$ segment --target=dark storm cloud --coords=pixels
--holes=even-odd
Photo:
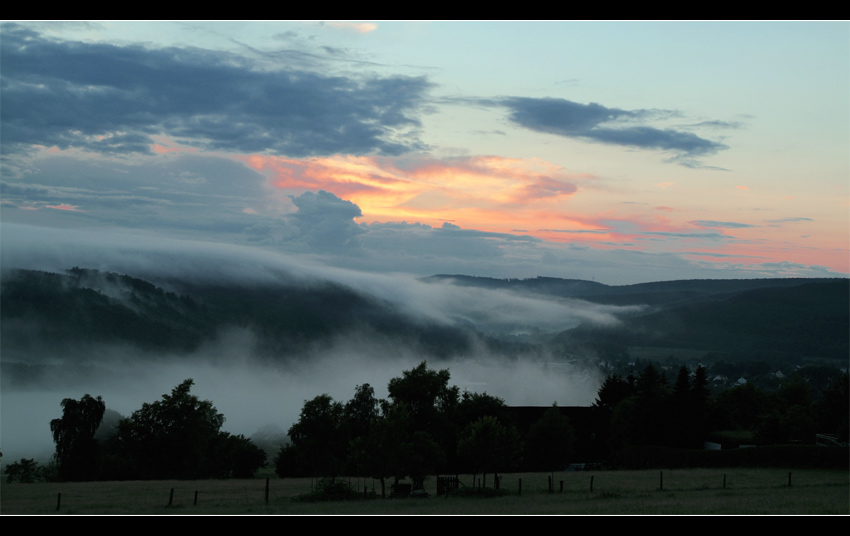
[[[659,111],[639,110],[627,110],[606,107],[596,103],[582,104],[563,99],[512,97],[499,102],[510,110],[509,119],[517,124],[535,131],[609,144],[676,152],[679,157],[690,157],[709,155],[727,147],[723,144],[702,138],[692,133],[678,130],[639,125],[612,126],[612,123],[642,121],[665,114]],[[688,160],[686,165],[693,165],[693,160]],[[686,163],[680,158],[680,163]]]
[[[0,54],[2,65],[2,142],[5,154],[32,145],[78,148],[104,153],[148,153],[152,135],[163,134],[208,149],[249,152],[268,152],[298,157],[339,153],[395,155],[424,147],[414,132],[420,125],[417,116],[424,97],[431,86],[423,77],[354,77],[334,76],[303,69],[261,70],[244,57],[192,48],[151,48],[51,40],[21,25],[4,24]]]

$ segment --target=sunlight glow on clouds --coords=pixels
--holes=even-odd
[[[332,21],[323,23],[331,27],[343,29],[352,30],[358,33],[368,33],[377,29],[379,25],[372,23],[367,23],[363,22],[359,23],[351,22],[335,22]]]
[[[666,278],[846,274],[850,271],[850,142],[848,138],[850,30],[845,23],[664,23],[687,26],[687,32],[658,33],[649,43],[643,23],[497,22],[272,22],[112,22],[96,23],[2,23],[0,71],[3,104],[0,108],[0,190],[3,222],[51,228],[118,228],[277,249],[363,269],[501,276],[609,277],[611,283]],[[683,35],[723,40],[736,50],[734,57],[694,39]],[[682,51],[699,52],[699,65]]]
[[[570,176],[553,164],[537,160],[523,160],[493,156],[443,159],[335,156],[326,158],[295,159],[254,155],[245,159],[248,166],[267,175],[274,186],[287,191],[326,190],[356,203],[369,221],[396,221],[412,218],[430,223],[437,223],[449,219],[465,222],[486,228],[505,230],[509,219],[515,224],[524,217],[537,220],[548,211],[553,211],[576,193],[577,187]]]

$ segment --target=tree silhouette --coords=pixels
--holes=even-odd
[[[194,383],[192,379],[187,379],[173,389],[170,395],[163,395],[161,401],[144,404],[128,418],[119,422],[117,438],[131,474],[144,479],[164,479],[168,478],[191,479],[207,477],[217,474],[220,470],[214,448],[219,431],[225,420],[224,415],[218,412],[211,401],[199,399],[189,392]]]
[[[531,467],[548,471],[563,470],[566,466],[572,453],[573,446],[575,441],[575,434],[568,418],[561,414],[556,403],[544,413],[542,418],[532,425],[529,431],[526,447],[526,457]]]
[[[308,474],[315,476],[334,477],[340,473],[347,455],[348,438],[342,429],[344,406],[325,393],[305,402],[297,422],[292,425],[288,432],[291,442],[288,457],[281,460],[290,463],[294,462],[300,466],[308,468]],[[286,468],[280,466],[280,470],[286,472]]]
[[[42,471],[38,463],[33,459],[22,458],[20,461],[12,463],[6,467],[5,472],[7,476],[6,483],[11,483],[16,480],[22,483],[32,483],[39,479]]]
[[[78,401],[70,398],[63,399],[61,403],[63,410],[63,417],[51,420],[50,425],[56,447],[56,458],[58,465],[58,475],[60,479],[69,481],[90,480],[96,478],[99,464],[98,444],[94,437],[96,431],[102,421],[105,410],[105,404],[100,396],[94,398],[87,394]]]
[[[453,418],[459,404],[460,392],[458,386],[449,386],[450,374],[449,369],[437,370],[428,369],[426,361],[422,361],[419,365],[408,371],[404,371],[402,377],[391,379],[388,384],[389,405],[403,404],[408,412],[410,425],[407,435],[423,454],[422,460],[431,459],[425,453],[431,452],[431,444],[426,436],[438,445],[441,452],[436,458],[435,470],[443,466],[448,455],[456,452],[456,431]],[[414,441],[413,434],[418,434]]]
[[[408,439],[407,435],[410,428],[409,415],[403,404],[391,406],[384,404],[384,410],[382,414],[372,420],[366,434],[352,439],[350,446],[350,459],[355,470],[360,474],[366,475],[379,480],[381,484],[381,496],[386,497],[386,479],[394,476],[396,481],[408,475],[408,460],[412,455],[413,445]]]
[[[485,416],[470,424],[465,428],[457,448],[459,458],[467,463],[472,470],[474,480],[477,473],[481,473],[486,477],[486,473],[494,473],[511,470],[519,463],[522,451],[522,443],[515,428],[503,426],[494,416]]]

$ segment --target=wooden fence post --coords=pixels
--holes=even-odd
[[[560,482],[559,489],[559,493],[563,493],[564,483],[564,482],[562,479]]]
[[[173,500],[174,488],[171,488],[170,491],[169,499],[168,503],[168,507],[171,507],[172,505]]]
[[[194,506],[197,506],[198,498],[198,493],[197,489],[194,493]]]
[[[789,470],[788,477],[788,487],[791,487],[792,483],[791,473]]]
[[[594,477],[595,476],[591,475],[590,482],[590,492],[593,492],[593,485]]]
[[[662,492],[663,490],[663,471],[660,471],[660,485],[659,483],[660,488],[659,488]]]
[[[518,484],[518,495],[520,495],[521,497],[522,487],[522,480],[520,477]]]
[[[269,504],[269,482],[270,480],[267,476],[265,483],[265,504]]]
[[[723,489],[727,488],[726,487],[726,474],[724,474],[723,477]]]
[[[57,503],[56,510],[58,511],[60,510],[61,498],[61,492],[59,492],[57,496]]]

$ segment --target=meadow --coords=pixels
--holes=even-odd
[[[379,499],[339,502],[307,503],[291,501],[293,497],[310,491],[314,481],[294,478],[281,479],[271,474],[263,474],[254,479],[235,480],[91,482],[83,483],[0,483],[0,514],[5,515],[690,515],[850,515],[850,476],[846,471],[824,470],[795,470],[790,472],[779,469],[710,469],[572,472],[554,474],[554,492],[548,492],[548,473],[512,473],[503,475],[501,488],[509,495],[492,498],[460,497],[437,497],[434,478],[426,482],[427,499]],[[351,478],[351,485],[380,492],[379,482]],[[469,487],[472,483],[471,475],[461,475],[459,479]],[[269,500],[265,502],[266,476],[269,480]],[[492,474],[486,484],[492,487]]]

